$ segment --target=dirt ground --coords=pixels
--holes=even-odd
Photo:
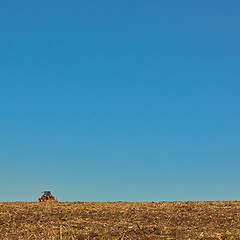
[[[48,203],[26,202],[0,202],[0,239],[57,239],[61,240],[68,239],[76,239],[80,240],[89,239],[117,239],[121,240],[130,239],[200,239],[240,239],[240,201],[190,201],[186,202],[68,202]]]

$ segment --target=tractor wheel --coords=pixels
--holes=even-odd
[[[48,199],[44,196],[43,195],[40,199],[41,202],[43,202]]]

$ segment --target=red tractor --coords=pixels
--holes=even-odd
[[[39,201],[39,202],[54,201],[59,201],[56,199],[55,198],[51,193],[51,191],[45,191],[42,193],[45,193],[41,196],[42,197],[38,199]]]

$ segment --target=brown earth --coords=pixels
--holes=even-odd
[[[71,202],[67,203],[63,202],[54,203],[20,202],[4,202],[0,203],[0,239],[57,239],[61,240],[68,239],[117,239],[121,240],[130,239],[199,239],[205,240],[216,239],[240,239],[240,201],[190,201],[186,202]]]

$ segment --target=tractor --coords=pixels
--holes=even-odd
[[[40,196],[42,197],[37,200],[40,202],[44,202],[53,201],[57,202],[59,200],[55,199],[55,198],[51,193],[51,191],[44,191],[42,196]]]

